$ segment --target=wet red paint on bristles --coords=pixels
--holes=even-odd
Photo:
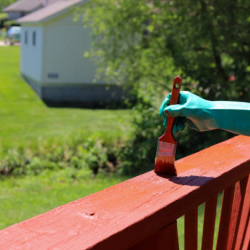
[[[156,173],[163,174],[177,175],[177,172],[175,166],[175,157],[163,157],[157,156],[155,160],[155,168],[154,170]]]

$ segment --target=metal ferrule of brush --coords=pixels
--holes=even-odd
[[[162,141],[158,141],[157,149],[156,154],[156,156],[175,156],[177,144],[170,143]]]

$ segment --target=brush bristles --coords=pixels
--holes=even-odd
[[[155,166],[154,170],[156,173],[163,174],[177,175],[176,169],[175,166],[175,158],[174,156],[170,157],[164,156],[156,156],[155,161]]]
[[[160,141],[158,141],[158,145],[156,154],[155,163],[155,167],[154,171],[157,173],[166,174],[175,175],[177,174],[175,166],[175,161],[176,145],[175,143],[171,143]]]

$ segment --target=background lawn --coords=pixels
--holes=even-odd
[[[0,179],[0,230],[6,227],[50,210],[59,206],[75,200],[113,185],[126,179],[125,177],[113,176],[107,176],[99,175],[94,179],[90,171],[86,170],[81,171],[82,177],[80,180],[75,180],[70,177],[72,173],[63,170],[59,172],[44,172],[38,176],[28,176],[21,178],[10,178]]]
[[[69,136],[76,132],[80,131],[89,135],[97,133],[104,136],[110,136],[114,138],[119,137],[126,138],[131,130],[130,122],[132,110],[97,110],[85,109],[63,108],[48,108],[38,97],[20,75],[19,66],[20,49],[17,47],[0,47],[0,118],[1,122],[0,127],[0,148],[5,149],[20,146],[30,145],[35,142],[40,138],[62,137]]]

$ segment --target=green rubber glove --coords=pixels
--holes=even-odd
[[[167,122],[167,117],[170,116],[176,117],[172,133],[176,134],[182,131],[187,126],[191,128],[202,132],[217,129],[222,129],[231,132],[244,135],[250,135],[250,104],[242,102],[218,101],[211,101],[205,100],[196,95],[186,91],[181,91],[180,93],[179,104],[169,106],[171,94],[167,96],[163,102],[160,108],[159,113],[164,119],[163,125],[166,126]]]

